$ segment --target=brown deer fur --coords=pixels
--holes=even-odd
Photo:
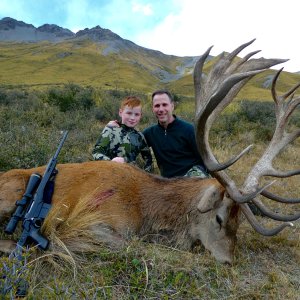
[[[79,218],[85,218],[84,230],[91,230],[104,242],[114,245],[119,245],[126,239],[133,235],[144,236],[155,234],[164,234],[168,236],[169,242],[183,249],[190,249],[198,240],[221,262],[231,262],[232,260],[238,224],[238,206],[230,199],[224,198],[224,188],[214,179],[181,178],[173,179],[167,179],[152,175],[130,165],[103,161],[96,161],[77,164],[61,164],[57,166],[59,172],[56,178],[55,191],[53,197],[53,209],[57,213],[50,213],[44,223],[43,233],[50,233],[54,224],[57,224],[55,230],[60,231],[59,224],[67,221],[74,235],[75,228],[83,225]],[[12,170],[0,175],[0,221],[2,221],[15,210],[15,201],[21,198],[30,175],[35,172],[43,174],[44,167],[25,170]],[[75,209],[76,205],[91,206],[82,215],[76,213],[75,224],[70,224],[69,216]],[[87,223],[88,215],[96,210],[98,219],[92,218]]]

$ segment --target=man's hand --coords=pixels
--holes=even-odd
[[[109,123],[105,126],[112,127],[120,127],[117,121],[118,120],[113,120],[109,121]]]
[[[119,163],[125,163],[125,161],[123,157],[116,157],[111,160]]]

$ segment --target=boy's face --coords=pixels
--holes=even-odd
[[[132,107],[126,106],[124,108],[119,110],[119,116],[120,116],[122,120],[122,124],[124,124],[129,127],[134,128],[139,122],[141,118],[142,114],[141,110],[141,106]]]

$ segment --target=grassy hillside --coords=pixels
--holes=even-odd
[[[2,84],[9,85],[41,86],[46,85],[60,85],[64,83],[73,82],[83,85],[102,86],[106,86],[112,88],[118,87],[123,88],[130,88],[126,82],[134,82],[137,89],[143,89],[156,83],[155,78],[148,73],[144,72],[139,68],[120,59],[116,56],[112,55],[104,56],[99,54],[100,50],[97,44],[86,41],[79,41],[75,43],[59,43],[55,44],[46,42],[37,44],[31,43],[0,43],[1,58],[0,59],[1,66],[0,79]]]
[[[256,233],[244,219],[237,233],[238,239],[232,266],[217,263],[206,250],[199,246],[191,252],[182,251],[163,244],[150,244],[134,238],[124,248],[113,251],[103,246],[94,253],[72,253],[62,244],[57,244],[53,250],[27,254],[28,264],[20,270],[30,285],[27,299],[219,299],[241,300],[256,299],[283,299],[292,300],[299,299],[300,281],[300,223],[296,220],[294,228],[288,228],[275,237],[264,237]],[[100,56],[101,46],[85,41],[76,44],[68,42],[57,44],[0,44],[0,143],[0,172],[15,168],[27,168],[46,164],[55,151],[62,130],[69,130],[69,134],[59,157],[59,163],[80,162],[91,160],[91,152],[99,133],[108,120],[116,118],[120,99],[129,94],[138,94],[145,104],[140,130],[155,121],[151,112],[149,93],[156,87],[166,85],[150,74],[139,64],[131,64],[116,55]],[[250,144],[254,144],[253,150],[232,167],[229,172],[236,182],[240,184],[268,144],[273,132],[275,121],[268,80],[273,71],[269,71],[255,77],[240,94],[235,102],[228,107],[213,127],[210,136],[212,149],[219,161],[223,162]],[[192,122],[194,115],[193,90],[191,74],[168,85],[176,94],[176,114]],[[297,169],[300,165],[300,140],[298,139],[276,158],[274,166],[284,170]],[[300,192],[299,176],[277,180],[272,187],[273,192],[286,197],[299,198]],[[13,263],[3,254],[0,258],[0,293],[6,279],[14,283],[19,275],[9,271],[3,274]],[[274,211],[294,213],[300,209],[299,205],[284,205],[262,199]],[[281,93],[298,80],[299,75],[283,73],[279,82]],[[300,128],[300,112],[298,108],[290,123],[290,128]],[[267,227],[273,226],[275,222],[259,216],[259,221]],[[148,57],[147,68],[154,68],[155,62],[159,65],[163,62]],[[4,232],[5,223],[0,223],[0,238],[9,238]],[[19,239],[20,227],[12,238]],[[6,298],[14,299],[14,289]],[[209,62],[204,68],[211,67]]]
[[[28,292],[29,299],[227,299],[299,299],[300,277],[300,249],[299,222],[295,222],[295,227],[286,229],[276,237],[264,237],[256,233],[245,220],[239,229],[234,262],[232,266],[218,264],[202,247],[195,248],[193,252],[182,251],[162,244],[148,244],[134,238],[125,248],[114,251],[104,247],[99,247],[97,252],[88,254],[77,254],[69,252],[62,244],[56,245],[55,249],[40,253],[28,253],[28,263],[21,271],[30,285]],[[47,163],[49,157],[54,154],[62,128],[71,131],[59,157],[59,163],[90,161],[92,148],[103,125],[115,114],[118,102],[126,93],[95,89],[91,95],[99,101],[85,109],[79,105],[66,107],[59,102],[50,101],[49,93],[31,92],[16,89],[2,90],[0,92],[0,172],[13,168],[27,168]],[[272,111],[272,106],[269,102],[243,101],[230,106],[213,128],[211,138],[213,150],[220,161],[224,161],[251,143],[255,143],[254,150],[229,170],[231,175],[239,185],[270,139],[275,120]],[[276,160],[275,165],[284,170],[293,169],[300,165],[300,143],[299,139],[283,152]],[[299,198],[300,191],[299,176],[288,179],[277,179],[271,191],[287,197]],[[187,113],[192,104],[190,99],[181,99],[176,110],[177,114],[191,120],[193,112]],[[299,210],[299,205],[290,206],[267,202],[274,210],[289,213]],[[141,128],[153,122],[149,108],[146,104]],[[0,270],[6,270],[12,266],[11,262],[4,254],[0,259]],[[0,291],[3,286],[5,277],[13,282],[20,276],[9,271],[6,276],[0,278]],[[67,85],[61,89],[56,88],[56,95],[68,94],[76,87]],[[300,126],[300,115],[298,111],[290,126]],[[258,217],[260,222],[269,227],[275,224],[266,218]],[[74,97],[74,102],[81,95],[86,95],[87,90],[78,89]],[[3,233],[4,223],[0,228],[0,238],[9,238]],[[141,94],[142,100],[147,101],[148,95]],[[7,299],[14,299],[14,289],[11,294]],[[85,96],[83,103],[91,103]],[[56,98],[63,102],[69,98]],[[21,230],[13,236],[17,239]]]
[[[36,87],[41,87],[51,85],[59,85],[70,82],[82,85],[88,85],[96,87],[131,89],[147,92],[159,87],[163,84],[160,80],[162,71],[172,75],[176,73],[176,67],[181,67],[183,59],[160,54],[156,51],[137,49],[124,49],[117,53],[112,53],[105,55],[102,54],[106,46],[86,39],[81,40],[74,40],[58,43],[40,42],[42,43],[14,43],[0,42],[0,81],[2,85],[6,85]]]
[[[130,43],[122,48],[110,52],[106,49],[113,47],[103,43],[97,43],[87,39],[71,39],[65,42],[55,43],[44,42],[36,43],[24,43],[0,42],[0,85],[31,87],[42,89],[52,85],[60,85],[72,82],[80,85],[98,87],[109,89],[125,89],[149,93],[158,88],[166,87],[178,94],[193,97],[193,84],[191,72],[196,58],[171,56],[140,47],[133,47]],[[260,75],[254,80],[250,82],[238,97],[240,99],[251,99],[266,100],[270,99],[270,91],[264,87],[270,75],[274,74],[274,69]],[[280,80],[279,91],[280,91],[300,80],[300,75],[284,72]],[[208,70],[217,57],[206,63],[204,70]]]

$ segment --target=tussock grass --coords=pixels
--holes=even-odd
[[[44,258],[34,261],[30,265],[32,272],[29,297],[40,297],[54,299],[58,297],[62,299],[76,298],[123,299],[282,299],[298,299],[299,279],[299,256],[294,245],[289,242],[279,242],[287,239],[286,233],[282,236],[268,239],[263,238],[255,233],[248,225],[243,223],[239,231],[239,241],[236,249],[234,265],[230,266],[219,264],[204,250],[200,248],[194,253],[182,251],[156,244],[145,244],[138,240],[131,241],[125,249],[115,252],[99,247],[97,254],[81,256],[80,262],[76,261],[76,273],[73,264],[54,256],[57,264],[51,263]]]
[[[84,219],[86,211],[92,209],[86,202],[88,197],[75,207],[67,221],[62,211],[51,210],[54,222],[44,224],[44,228],[54,242],[48,252],[37,251],[28,253],[28,263],[25,271],[30,287],[28,291],[28,299],[243,299],[299,299],[300,281],[300,225],[298,220],[293,228],[287,228],[276,237],[264,237],[256,233],[247,222],[243,221],[237,233],[238,239],[233,266],[218,264],[204,248],[198,245],[191,253],[158,244],[145,243],[135,237],[121,248],[109,249],[85,228],[91,223],[97,224],[103,217],[96,214],[88,220]],[[13,168],[27,168],[47,163],[49,157],[53,155],[62,129],[71,130],[59,157],[59,162],[79,162],[91,159],[90,153],[101,129],[113,114],[118,103],[126,91],[114,90],[110,93],[97,89],[93,95],[95,103],[90,109],[74,108],[62,112],[58,106],[47,102],[47,93],[16,89],[0,91],[0,170],[4,171]],[[253,150],[229,169],[229,173],[241,186],[248,172],[268,143],[274,122],[268,111],[268,106],[264,102],[244,100],[235,104],[226,111],[211,131],[212,149],[220,161],[224,161],[251,143],[256,142]],[[278,168],[285,170],[299,168],[300,162],[299,152],[300,144],[297,140],[278,156],[274,164]],[[299,198],[300,190],[299,175],[288,179],[278,179],[270,189],[275,193],[288,197]],[[191,121],[193,117],[193,101],[178,94],[177,114]],[[267,200],[263,200],[271,209],[289,213],[299,209],[299,205],[283,205]],[[145,104],[143,128],[153,121],[149,105]],[[259,221],[266,226],[273,226],[274,222],[258,216]],[[299,110],[298,110],[290,126],[299,126]],[[0,267],[8,263],[7,258],[3,255],[0,259]],[[264,121],[260,123],[256,119],[258,112]],[[149,99],[146,95],[142,95],[146,104]],[[80,231],[71,231],[74,224]],[[1,229],[0,238],[7,238]],[[16,231],[13,237],[17,239],[20,231]],[[85,242],[89,247],[80,248]]]

